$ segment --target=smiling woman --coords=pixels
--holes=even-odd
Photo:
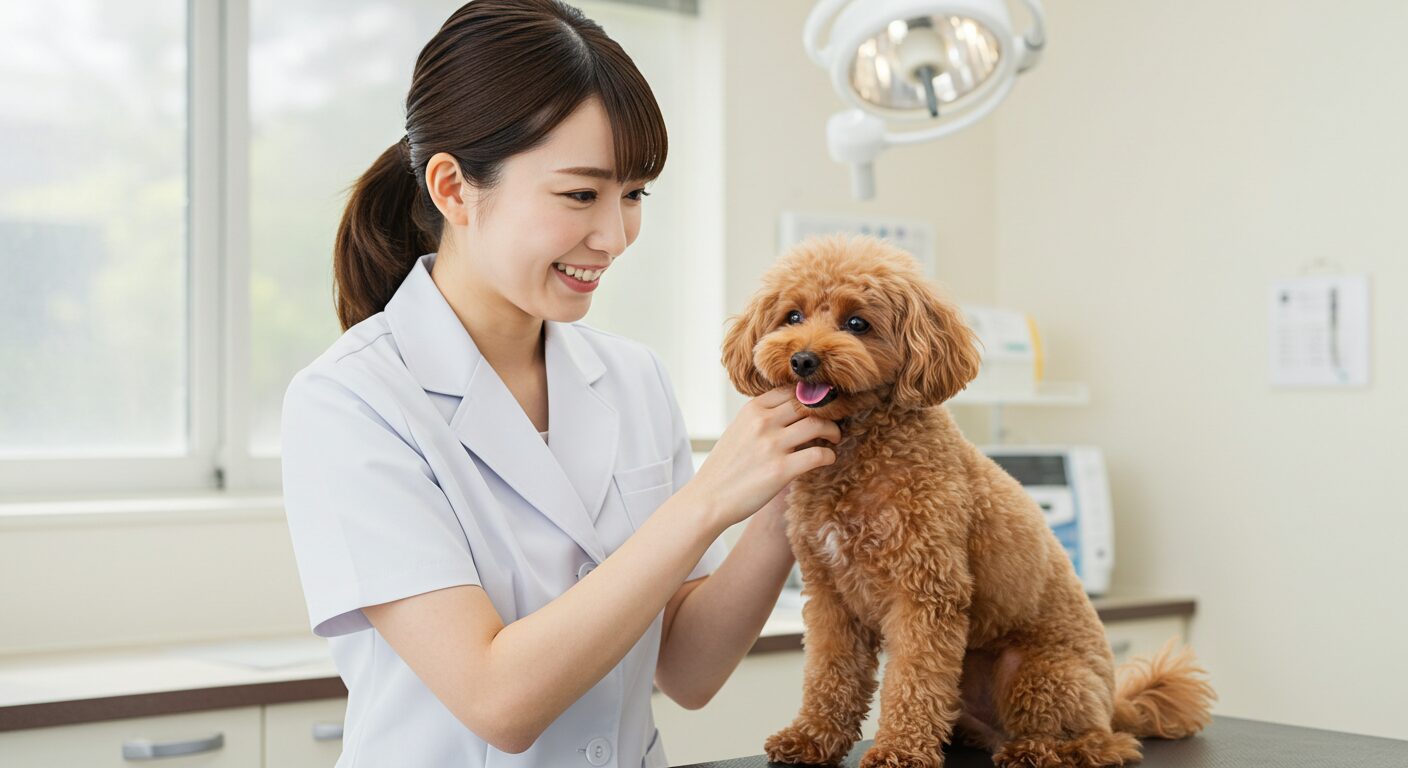
[[[384,152],[354,187],[338,232],[334,259],[342,337],[294,376],[285,395],[282,426],[284,503],[311,624],[329,643],[349,692],[343,764],[558,766],[579,762],[660,768],[669,762],[651,716],[651,683],[686,708],[706,703],[750,648],[776,601],[793,561],[781,519],[782,490],[794,476],[834,459],[831,449],[800,445],[838,438],[836,424],[800,414],[780,392],[753,399],[724,432],[697,476],[681,408],[659,356],[639,342],[578,323],[612,265],[640,234],[645,185],[661,174],[666,154],[665,124],[651,89],[624,51],[579,11],[555,0],[475,0],[456,11],[419,55],[407,102],[407,137]],[[762,524],[749,526],[731,553],[719,539],[725,529],[756,514]]]

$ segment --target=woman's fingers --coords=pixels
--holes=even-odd
[[[812,410],[797,402],[795,395],[795,389],[789,389],[785,398],[767,411],[768,421],[775,426],[784,427],[810,416]]]
[[[806,408],[797,403],[795,396],[795,389],[790,387],[779,387],[753,399],[761,408],[762,423],[769,428],[778,428],[785,427],[807,416]]]
[[[696,475],[697,486],[725,497],[729,513],[742,520],[776,496],[786,483],[800,474],[836,461],[835,451],[829,446],[814,446],[802,449],[797,447],[818,438],[835,443],[840,442],[841,432],[836,422],[812,415],[796,400],[793,386],[778,386],[752,398],[721,436],[704,465]]]
[[[790,447],[802,444],[816,438],[824,438],[835,444],[839,442],[841,438],[840,428],[834,421],[812,416],[806,416],[788,426],[783,430],[783,441]]]
[[[779,386],[753,398],[762,408],[772,409],[792,398],[795,388],[792,386]]]
[[[787,468],[786,473],[789,477],[794,477],[816,468],[833,463],[836,458],[835,452],[832,448],[824,446],[814,446],[793,452],[784,457],[784,464]]]

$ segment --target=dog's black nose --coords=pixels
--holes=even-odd
[[[809,376],[819,367],[820,361],[814,353],[805,350],[796,353],[790,357],[790,362],[791,368],[798,376],[805,377]]]

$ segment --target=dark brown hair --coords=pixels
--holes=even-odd
[[[426,161],[440,151],[453,155],[463,176],[484,193],[497,186],[504,160],[542,144],[557,125],[592,95],[600,98],[612,124],[617,182],[651,181],[661,173],[667,154],[666,127],[651,88],[627,54],[593,21],[560,0],[471,0],[452,14],[418,56],[406,102],[406,137],[385,150],[354,184],[336,236],[333,259],[336,310],[343,331],[384,308],[419,256],[438,249],[445,221],[426,190]]]

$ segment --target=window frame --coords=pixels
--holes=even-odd
[[[223,495],[280,494],[281,465],[278,453],[254,453],[250,447],[252,398],[249,376],[252,349],[250,303],[250,165],[249,60],[251,0],[186,0],[186,185],[186,330],[187,450],[181,455],[98,453],[57,457],[0,459],[0,503]],[[690,15],[699,16],[698,0],[608,0]]]
[[[248,153],[247,119],[231,120],[248,114],[246,97],[249,0],[186,0],[186,208],[185,212],[186,330],[187,451],[179,455],[80,453],[60,457],[0,459],[0,492],[8,501],[222,490],[265,490],[278,487],[278,457],[250,456],[246,444],[249,397],[242,373],[248,366],[230,364],[249,352],[247,227]]]

